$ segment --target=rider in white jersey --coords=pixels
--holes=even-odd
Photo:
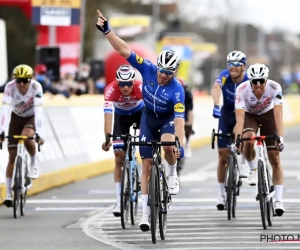
[[[7,131],[8,125],[8,121],[10,120],[8,136],[12,136],[15,135],[34,136],[35,132],[40,138],[38,142],[41,146],[44,142],[42,138],[43,102],[43,91],[40,83],[32,79],[33,75],[33,69],[27,65],[18,65],[13,71],[14,79],[7,84],[4,91],[3,97],[0,130],[0,142],[4,141],[5,137],[4,133]],[[9,138],[8,145],[9,154],[8,165],[6,171],[6,197],[4,204],[8,207],[12,206],[12,197],[11,184],[15,158],[17,154],[17,146],[18,140]],[[26,148],[31,158],[31,168],[28,175],[28,178],[35,179],[39,176],[36,158],[36,150],[34,142],[28,139],[25,143]]]
[[[247,72],[249,80],[243,83],[237,88],[235,105],[236,111],[236,135],[243,133],[243,137],[248,137],[255,136],[259,125],[261,125],[260,131],[262,135],[272,135],[275,129],[280,137],[281,144],[277,145],[275,144],[274,139],[266,139],[265,142],[267,147],[269,160],[273,170],[273,180],[276,200],[275,205],[275,211],[278,216],[282,216],[285,210],[282,203],[283,183],[283,172],[280,161],[279,150],[284,150],[284,144],[283,135],[284,131],[283,122],[283,101],[282,90],[280,84],[272,80],[268,79],[269,69],[263,64],[255,64],[250,66]],[[255,156],[256,154],[254,146],[255,141],[244,141],[243,151],[244,155],[248,162],[250,170],[247,182],[250,185],[255,185],[256,181],[257,160]]]

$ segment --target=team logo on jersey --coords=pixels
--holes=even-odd
[[[185,112],[185,108],[183,104],[181,103],[177,103],[174,107],[174,111],[177,112],[181,113]]]
[[[138,64],[142,64],[144,60],[141,56],[140,58],[136,53],[136,60]]]
[[[239,95],[236,95],[235,103],[240,103],[241,99]]]
[[[222,78],[222,85],[224,85],[226,81],[226,77],[224,75]]]

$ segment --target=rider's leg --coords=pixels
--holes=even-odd
[[[244,156],[249,167],[249,173],[248,177],[247,182],[250,185],[255,185],[256,181],[256,177],[257,161],[255,147],[255,141],[246,141],[244,142],[243,143],[243,150]],[[255,136],[258,129],[258,123],[255,119],[254,115],[250,114],[246,111],[245,116],[243,134],[243,138],[248,137]]]
[[[218,152],[219,157],[217,170],[218,188],[218,201],[217,206],[218,210],[224,210],[225,204],[225,182],[226,166],[228,159],[230,151],[229,148],[220,148],[219,147]]]
[[[120,205],[120,201],[121,195],[120,196],[121,186],[122,172],[122,168],[124,163],[126,152],[124,151],[116,151],[116,147],[114,152],[115,156],[115,162],[114,175],[114,179],[116,195],[116,204],[111,212],[117,217],[121,215]]]
[[[229,146],[230,148],[230,138],[228,137],[218,137],[217,141],[218,149],[218,163],[217,170],[218,192],[218,201],[216,205],[219,211],[220,210],[224,210],[225,206],[225,184],[226,164],[227,164],[230,151]],[[228,117],[225,113],[225,116],[223,113],[223,116],[219,118],[218,131],[218,133],[222,133],[226,134],[228,133],[232,133],[235,121],[235,119]],[[226,119],[230,122],[225,123],[225,119]]]
[[[268,137],[265,141],[266,146],[268,151],[268,158],[273,170],[273,181],[275,193],[275,200],[276,198],[275,207],[275,212],[278,216],[282,216],[285,210],[283,206],[282,198],[283,194],[283,186],[284,178],[283,169],[280,162],[280,155],[276,145],[274,139],[269,139]],[[271,110],[264,114],[263,119],[265,119],[261,121],[262,126],[261,129],[261,134],[266,135],[272,135],[276,129],[276,125],[273,110]]]
[[[29,154],[31,159],[30,164],[30,170],[28,174],[28,177],[32,178],[30,179],[35,179],[39,177],[39,168],[37,159],[36,154],[36,149],[35,142],[32,140],[26,140],[25,142],[25,146],[27,151]],[[34,117],[32,117],[28,119],[28,120],[22,131],[21,135],[23,135],[33,137],[35,134],[35,128],[34,121]]]

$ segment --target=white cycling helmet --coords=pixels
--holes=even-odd
[[[254,79],[259,79],[263,78],[264,79],[268,78],[269,71],[268,67],[263,64],[255,63],[257,64],[250,65],[247,71],[248,78],[251,80]]]
[[[239,51],[234,51],[230,52],[227,56],[227,63],[232,62],[240,62],[244,64],[246,64],[247,61],[246,56],[243,52]]]
[[[135,80],[136,73],[135,72],[133,68],[129,65],[121,65],[116,72],[116,80],[120,82],[130,82]]]
[[[157,66],[166,70],[174,71],[177,70],[180,64],[180,59],[176,52],[172,50],[165,50],[160,53],[157,59]]]

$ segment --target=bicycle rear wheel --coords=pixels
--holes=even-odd
[[[258,162],[258,166],[257,170],[258,174],[258,184],[257,182],[258,188],[258,193],[260,208],[262,224],[264,229],[267,229],[266,221],[267,205],[267,198],[265,194],[265,188],[266,184],[264,178],[263,162],[260,159]]]
[[[151,212],[151,230],[152,242],[155,244],[157,241],[157,231],[158,213],[158,200],[159,198],[158,193],[160,189],[159,188],[159,178],[157,174],[157,168],[154,164],[151,169],[150,182],[149,192]]]
[[[167,228],[167,220],[168,200],[168,193],[166,181],[165,176],[165,168],[163,164],[162,163],[159,176],[160,182],[160,188],[161,192],[160,193],[161,197],[160,198],[161,202],[159,208],[159,226],[160,236],[162,240],[164,240],[166,236]]]
[[[233,194],[234,188],[233,190],[234,184],[234,180],[233,182],[234,174],[234,158],[232,154],[231,153],[228,160],[227,171],[227,186],[226,184],[227,190],[227,196],[226,200],[227,206],[227,214],[228,220],[231,220],[231,216],[233,209]]]
[[[136,166],[135,165],[134,173],[132,179],[133,193],[135,197],[135,200],[132,202],[130,202],[130,208],[131,220],[131,224],[134,225],[137,217],[138,205],[138,196],[140,189],[140,180],[137,163],[137,159],[135,162]]]
[[[129,208],[130,196],[129,192],[130,188],[130,182],[129,184],[130,179],[129,172],[130,164],[128,160],[125,160],[123,167],[122,175],[121,192],[121,222],[122,228],[124,228],[125,230],[128,221],[129,213]]]
[[[18,218],[19,214],[18,208],[19,210],[21,196],[22,188],[21,182],[22,180],[22,172],[21,174],[22,168],[22,161],[21,157],[17,156],[17,159],[15,167],[14,185],[13,188],[14,195],[14,199],[13,210],[14,218]]]

